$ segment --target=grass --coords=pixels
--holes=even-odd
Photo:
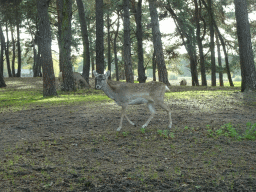
[[[20,91],[14,90],[6,91],[1,89],[0,92],[0,101],[1,99],[0,108],[0,113],[3,112],[7,111],[5,112],[11,111],[13,112],[32,108],[36,106],[53,107],[65,105],[76,105],[80,104],[94,102],[108,101],[112,100],[110,99],[104,94],[100,91],[94,90],[90,90],[84,91],[80,90],[76,92],[67,93],[60,91],[58,91],[58,96],[52,97],[43,97],[42,95],[42,91],[36,90],[18,90]]]

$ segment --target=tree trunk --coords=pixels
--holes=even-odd
[[[4,55],[5,45],[4,47],[5,42],[3,34],[1,24],[0,27],[0,35],[1,45],[0,60],[0,88],[2,87],[6,87],[6,85],[4,81],[3,74],[4,66],[3,68],[4,64]]]
[[[17,75],[16,73],[15,77],[21,77],[21,53],[20,38],[20,32],[19,27],[19,23],[17,20],[17,44],[18,58],[18,66]]]
[[[116,43],[118,35],[119,29],[119,12],[116,14],[118,14],[117,23],[117,28],[115,32],[114,41],[114,46],[113,50],[114,48],[115,63],[116,78],[116,81],[119,81],[119,72],[118,65],[117,50],[117,43]]]
[[[203,50],[202,40],[200,36],[200,25],[199,20],[200,22],[200,16],[198,7],[198,3],[197,0],[194,0],[195,8],[195,14],[197,30],[196,35],[197,33],[197,40],[198,46],[200,57],[200,62],[201,74],[201,78],[202,84],[203,86],[207,86],[206,74],[205,70],[205,66]]]
[[[103,18],[103,0],[95,0],[96,2],[96,70],[99,74],[103,74],[104,72],[104,33],[103,29],[104,25]]]
[[[6,87],[6,86],[3,75],[3,64],[4,66],[3,57],[3,53],[4,55],[3,49],[4,51],[3,47],[3,43],[4,45],[2,36],[0,33],[1,44],[1,48],[0,63],[0,88]],[[0,29],[2,32],[2,30],[0,25]]]
[[[16,51],[15,52],[16,48],[15,43],[13,32],[14,34],[14,30],[12,26],[11,25],[11,30],[12,44],[13,48],[12,46],[13,50],[12,59],[12,76],[15,77],[15,61],[16,55],[15,57]]]
[[[248,18],[247,5],[247,1],[243,0],[235,0],[235,12],[237,24],[237,34],[239,46],[239,51],[240,61],[242,76],[242,84],[241,91],[248,91],[250,90],[255,91],[256,89],[256,72],[254,63],[254,59],[251,40],[250,26]]]
[[[35,43],[33,46],[33,54],[34,58],[33,69],[33,77],[37,77],[38,76],[37,63],[37,51],[35,47]]]
[[[145,83],[147,78],[145,75],[144,61],[143,54],[143,33],[141,20],[142,16],[142,0],[138,0],[137,7],[136,9],[136,5],[135,0],[132,0],[132,6],[135,18],[137,29],[136,27],[136,32],[138,55],[138,77],[139,83]]]
[[[48,5],[47,0],[39,0],[41,1],[37,1],[37,8],[39,20],[39,38],[42,39],[38,42],[40,42],[39,46],[41,47],[41,52],[42,56],[41,59],[43,70],[43,96],[50,96],[57,95],[57,93],[55,87],[55,78],[53,68],[53,64],[51,50],[51,32],[49,19],[48,12]]]
[[[89,37],[90,52],[91,64],[91,70],[92,78],[94,78],[94,76],[93,72],[95,69],[94,60],[95,62],[95,54],[94,56],[95,50],[95,43],[92,39],[92,35],[88,35]],[[88,29],[90,25],[90,20],[88,20]]]
[[[107,33],[108,37],[107,35],[108,47],[108,71],[110,71],[110,74],[108,78],[111,79],[111,59],[112,61],[111,56],[111,52],[110,37],[110,22],[109,11],[107,14]]]
[[[129,4],[129,0],[123,0],[124,18],[123,24],[124,28],[124,43],[123,47],[124,55],[124,66],[125,70],[126,82],[132,83],[134,82],[134,78],[132,66],[131,55],[131,48],[130,31],[130,21]]]
[[[214,36],[214,32],[213,15],[212,4],[212,0],[208,0],[209,10],[208,12],[210,16],[209,19],[210,17],[210,22],[209,26],[210,32],[210,42],[211,58],[211,65],[212,71],[211,69],[212,73],[211,75],[212,79],[212,86],[216,86],[216,72],[215,55],[215,49]]]
[[[90,57],[89,42],[87,26],[86,18],[84,9],[84,5],[82,1],[83,0],[76,0],[79,14],[79,17],[82,34],[83,44],[83,76],[89,85],[89,81],[90,65]]]
[[[6,21],[6,39],[7,37],[6,46],[5,54],[6,56],[6,61],[7,65],[8,75],[9,77],[13,77],[12,76],[10,65],[9,52],[9,43],[8,30],[8,26]]]
[[[61,48],[61,36],[62,32],[61,29],[63,17],[62,13],[63,9],[63,0],[56,0],[57,13],[58,17],[58,28],[57,37],[59,49],[59,66],[60,72],[63,72],[63,64],[64,66],[63,57],[64,57],[63,54],[63,50]]]
[[[63,90],[66,91],[72,91],[75,89],[73,73],[72,69],[71,56],[71,42],[72,38],[71,34],[71,30],[72,10],[72,0],[63,0],[62,18],[61,25],[61,34],[60,38],[61,42],[61,50],[63,54],[62,60],[63,62],[63,69],[62,73],[63,81]]]
[[[156,81],[156,59],[155,50],[152,57],[152,61],[153,75],[153,81]]]
[[[39,37],[39,30],[36,35],[37,42],[38,46],[38,52],[36,56],[36,61],[35,72],[34,77],[42,77],[42,73],[41,70],[42,66],[41,62],[42,64],[41,57],[41,48],[40,44],[41,42],[39,41],[43,40]]]
[[[154,49],[156,56],[156,62],[158,67],[158,71],[159,81],[165,83],[166,85],[170,85],[169,81],[168,80],[168,76],[164,58],[162,45],[160,29],[159,28],[159,24],[158,15],[156,7],[156,2],[153,0],[149,0],[149,5],[151,20],[152,29],[153,39]]]
[[[220,45],[218,36],[216,35],[217,48],[218,54],[218,58],[219,72],[219,78],[220,86],[224,86],[223,79],[222,63],[220,48]]]
[[[4,68],[4,56],[5,44],[5,40],[1,25],[0,26],[0,32],[1,44],[1,48],[0,63],[0,72],[3,74],[0,74],[1,75],[3,76]]]

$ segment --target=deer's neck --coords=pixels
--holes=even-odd
[[[102,87],[102,89],[108,97],[114,100],[116,100],[115,97],[116,99],[116,94],[112,88],[110,87],[108,83],[106,83],[105,86]]]

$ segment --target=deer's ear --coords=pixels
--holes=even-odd
[[[98,75],[98,73],[94,70],[93,69],[93,73],[96,78]]]
[[[110,75],[110,71],[107,71],[105,75],[109,77]]]

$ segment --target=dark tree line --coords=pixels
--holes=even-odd
[[[105,62],[104,51],[107,56],[108,70],[111,70],[111,63],[115,62],[116,81],[124,69],[126,81],[133,83],[135,65],[131,50],[136,50],[138,77],[140,84],[146,81],[144,58],[143,41],[152,38],[154,53],[152,57],[153,76],[156,81],[155,72],[158,71],[159,80],[169,85],[167,70],[162,42],[162,36],[159,26],[159,20],[166,17],[172,17],[174,21],[183,46],[185,46],[190,63],[190,68],[193,86],[199,86],[199,74],[202,85],[207,86],[206,73],[211,70],[211,85],[216,87],[216,73],[219,72],[220,86],[223,86],[223,72],[227,73],[230,86],[233,86],[225,39],[219,29],[220,22],[216,14],[216,2],[211,0],[198,0],[182,1],[160,0],[156,1],[128,0],[118,1],[112,0],[104,4],[103,0],[95,0],[86,1],[78,0],[74,1],[70,0],[43,1],[33,0],[29,2],[20,0],[1,0],[0,30],[1,42],[0,73],[0,87],[6,86],[3,77],[3,65],[5,61],[9,77],[20,77],[21,67],[21,57],[20,28],[25,20],[30,24],[28,30],[32,38],[30,45],[32,47],[34,56],[33,67],[34,76],[43,76],[44,86],[44,96],[51,95],[56,95],[55,83],[51,50],[51,42],[55,31],[59,47],[59,67],[63,77],[63,90],[74,90],[74,83],[72,69],[71,47],[74,46],[74,33],[72,22],[74,18],[74,14],[78,15],[81,34],[76,34],[81,36],[83,48],[83,76],[88,83],[89,81],[90,64],[94,70],[94,56],[96,63],[96,69],[97,73],[103,73],[105,68]],[[255,70],[247,8],[247,1],[235,0],[237,27],[237,34],[239,46],[240,63],[242,74],[242,90],[256,90]],[[225,58],[225,68],[222,67],[221,48]],[[118,52],[121,48],[123,62],[118,60]],[[215,55],[215,46],[217,46],[218,66],[216,66]],[[13,50],[11,63],[9,57],[10,44]],[[15,74],[15,69],[16,47],[18,68]],[[142,10],[146,10],[150,20],[143,16]],[[15,26],[17,39],[15,44],[13,35]],[[12,45],[9,42],[8,29],[10,29]],[[94,14],[88,14],[93,12],[90,5],[95,4]],[[118,16],[112,23],[113,12]],[[210,64],[207,64],[206,59],[210,53]],[[143,28],[145,21],[151,29]],[[119,24],[124,23],[121,34]],[[36,6],[36,11],[32,12],[32,6]],[[53,17],[55,13],[57,19],[55,24]],[[13,10],[13,14],[8,13],[7,9]],[[26,14],[20,14],[27,7]],[[104,26],[106,26],[107,35],[104,34]],[[205,52],[207,47],[210,52]],[[96,54],[93,54],[94,46]],[[3,32],[4,25],[6,34]],[[112,58],[112,51],[115,56]],[[56,26],[57,30],[52,30]]]

